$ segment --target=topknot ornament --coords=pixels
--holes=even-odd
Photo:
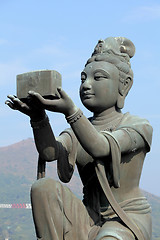
[[[135,52],[135,47],[133,43],[128,39],[124,37],[110,37],[103,40],[99,40],[97,45],[96,46],[92,55],[93,56],[99,54],[103,54],[108,53],[109,55],[112,51],[113,52],[118,55],[123,56],[125,56],[127,54],[129,58],[132,58],[134,56]]]

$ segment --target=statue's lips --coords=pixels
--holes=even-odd
[[[96,95],[92,93],[90,93],[86,92],[88,93],[83,93],[82,95],[83,99],[89,99],[93,97],[94,96]]]

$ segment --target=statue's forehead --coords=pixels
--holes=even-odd
[[[93,62],[92,62],[85,67],[84,70],[85,71],[90,70],[88,71],[93,71],[91,70],[95,71],[97,68],[97,70],[101,70],[101,69],[105,71],[111,71],[116,68],[115,67],[113,64],[112,64],[108,62],[98,61],[97,62],[95,61]]]

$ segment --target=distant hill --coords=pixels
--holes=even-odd
[[[21,178],[21,177],[27,180],[31,183],[32,183],[36,180],[37,170],[37,162],[38,156],[34,142],[32,138],[29,138],[29,139],[18,142],[9,146],[3,147],[0,148],[0,159],[1,165],[0,170],[0,174],[5,174],[6,176],[10,176],[12,175]],[[79,196],[82,188],[81,182],[79,180],[77,171],[76,171],[71,181],[68,185],[72,188],[73,191],[77,192]],[[56,162],[50,162],[52,163],[47,163],[46,174],[47,177],[51,177],[55,179],[58,179],[56,168]],[[21,183],[21,181],[18,182]]]
[[[35,181],[36,177],[37,165],[38,154],[37,154],[33,139],[30,138],[9,146],[3,147],[0,148],[0,161],[1,165],[0,170],[0,181],[1,185],[0,192],[0,203],[29,203],[30,199],[30,190],[31,184]],[[21,209],[0,209],[0,240],[8,237],[10,239],[19,240],[21,239],[26,240],[30,239],[31,240],[36,239],[35,236],[32,218],[31,214],[31,210]],[[148,199],[152,207],[153,227],[153,240],[160,240],[160,197],[158,197],[146,192],[143,193]],[[71,181],[68,185],[77,196],[81,198],[82,196],[82,185],[79,179],[77,171],[75,173]],[[47,171],[46,175],[53,178],[58,179],[56,171],[56,163],[47,163]]]
[[[147,192],[144,192],[144,195],[147,197],[148,201],[150,204],[152,208],[152,218],[153,234],[152,234],[153,236],[153,240],[160,240],[160,197],[158,197],[154,195]]]

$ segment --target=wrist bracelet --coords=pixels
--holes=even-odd
[[[37,122],[35,122],[31,120],[30,123],[32,128],[35,129],[40,129],[48,125],[49,123],[49,119],[47,115],[44,116],[46,117],[42,120]]]
[[[83,113],[79,108],[76,112],[71,115],[67,117],[66,118],[66,119],[69,124],[74,123],[82,117]]]

